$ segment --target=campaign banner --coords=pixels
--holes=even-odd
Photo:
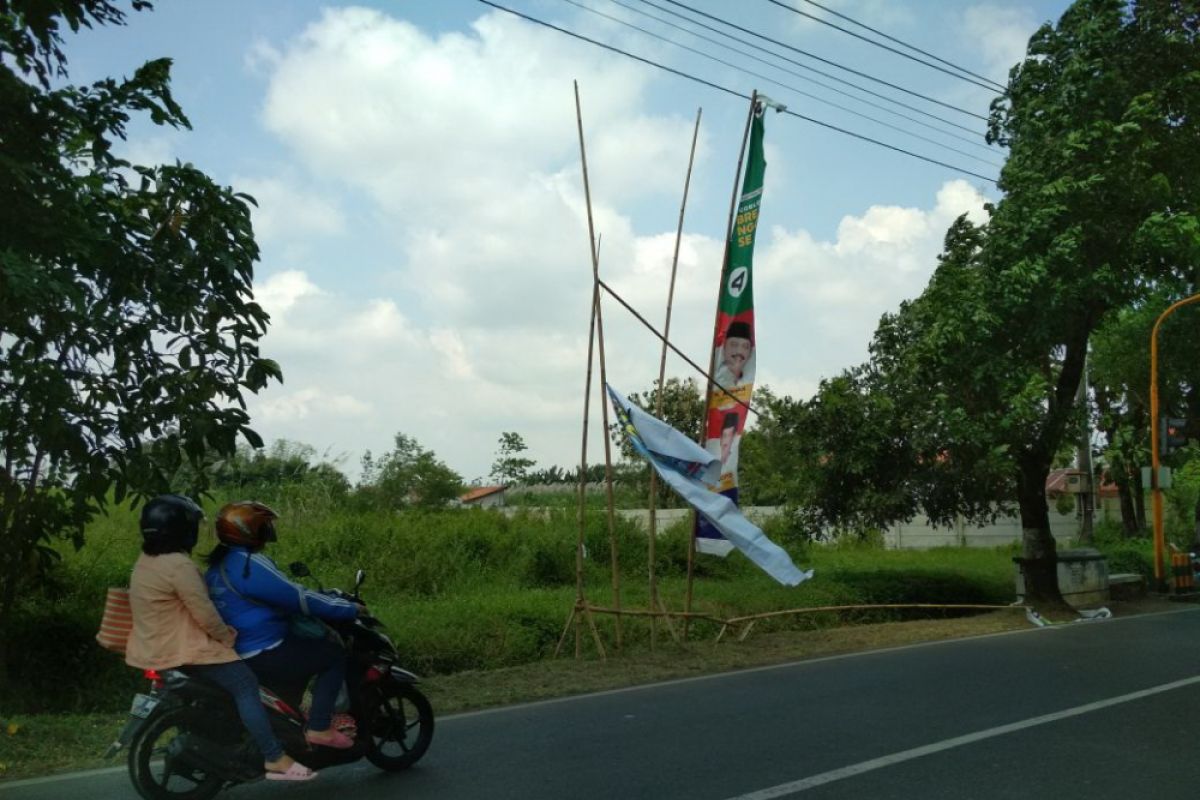
[[[711,489],[720,476],[720,464],[717,457],[682,433],[633,404],[609,385],[608,391],[618,426],[627,437],[635,451],[649,462],[662,479],[704,519],[731,547],[735,546],[754,563],[783,585],[794,586],[812,577],[812,570],[800,570],[792,561],[787,552],[773,542],[756,526],[748,520],[728,497]]]
[[[751,126],[743,185],[722,271],[713,344],[713,379],[708,388],[704,429],[705,448],[720,461],[720,478],[714,489],[736,505],[738,501],[738,452],[745,427],[754,384],[756,349],[752,262],[766,165],[763,149],[765,102],[756,104]],[[733,546],[708,519],[698,515],[695,532],[697,552],[726,556]]]

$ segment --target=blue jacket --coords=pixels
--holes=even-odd
[[[246,569],[247,549],[232,546],[220,565],[206,570],[205,581],[212,601],[225,622],[237,630],[238,635],[234,646],[240,656],[247,658],[278,645],[287,634],[289,617],[298,613],[306,613],[330,621],[353,619],[358,612],[353,602],[316,593],[287,579],[270,558],[260,553],[251,554],[248,575]]]

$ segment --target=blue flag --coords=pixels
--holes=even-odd
[[[617,420],[635,451],[649,462],[664,481],[732,544],[772,577],[784,585],[795,586],[813,576],[811,570],[803,571],[796,567],[786,552],[743,516],[737,505],[728,497],[710,489],[720,480],[721,463],[719,458],[680,432],[631,403],[611,387],[607,386]]]

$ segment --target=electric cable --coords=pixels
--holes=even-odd
[[[749,75],[766,81],[803,96],[828,105],[844,112],[880,125],[903,134],[998,168],[1003,165],[945,143],[911,131],[820,97],[762,74],[744,68],[699,50],[677,42],[597,9],[592,8],[576,0],[562,0],[562,1],[603,18],[638,31],[643,34],[675,46]]]
[[[990,91],[995,91],[997,87],[993,82],[983,83],[975,79],[922,59],[837,25],[829,21],[776,0],[766,0],[768,2],[785,9],[791,12],[832,28],[867,43],[910,60]],[[956,71],[963,69],[955,66]],[[1001,92],[1004,87],[998,87]]]
[[[677,11],[660,6],[651,0],[639,0],[644,4],[744,45],[754,48],[813,73],[850,87],[867,94],[976,136],[982,136],[978,131],[868,88],[851,81],[818,69],[779,53],[773,51],[701,21],[693,19]]]
[[[749,412],[761,417],[761,414],[748,403],[738,398],[731,389],[726,387],[720,383],[708,372],[702,368],[669,340],[666,336],[661,333],[632,306],[617,293],[604,281],[598,278],[595,282],[628,311],[645,327],[665,344],[669,348],[729,399],[744,407]]]
[[[657,16],[620,0],[608,0],[630,11],[680,31],[688,35],[751,59],[851,100],[968,144],[992,154],[998,153],[994,148],[981,141],[982,135],[973,130],[886,97],[888,101],[945,123],[957,129],[970,132],[976,138],[971,138],[952,132],[854,95],[753,54],[742,50]],[[696,24],[714,31],[732,39],[818,74],[824,74],[819,71],[781,55],[754,45],[729,34],[723,33],[698,22]],[[850,83],[854,87],[872,94],[876,94]],[[828,76],[833,80],[846,83],[835,76]],[[674,13],[667,9],[658,9],[668,13]],[[833,105],[829,100],[821,100]]]
[[[971,76],[988,82],[1001,91],[1006,91],[1006,86],[992,79],[974,72],[937,56],[916,46],[910,44],[837,11],[812,0],[802,0],[809,4],[891,41],[949,66]]]
[[[499,4],[490,0],[476,0],[480,3],[533,23],[632,59],[702,85],[744,100],[749,100],[750,96],[700,77],[635,54]],[[783,110],[785,114],[843,134],[950,170],[995,184],[998,178],[985,175],[860,134],[830,123],[789,110]]]
[[[677,0],[664,0],[666,2],[722,24],[785,48],[797,53],[904,93],[987,122],[988,118],[968,110],[906,88],[869,74],[846,66],[785,43],[692,7]]]

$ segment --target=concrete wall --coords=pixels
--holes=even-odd
[[[884,544],[891,549],[926,549],[949,546],[991,548],[1021,542],[1021,527],[1019,517],[1013,516],[1000,517],[992,525],[974,526],[960,522],[949,528],[935,528],[921,515],[907,523],[895,524],[884,532]],[[1073,511],[1063,514],[1057,512],[1052,502],[1049,509],[1052,534],[1061,547],[1077,536],[1081,521]],[[681,520],[690,519],[690,509],[656,509],[657,529],[660,533]],[[749,518],[759,524],[781,512],[781,507],[757,506],[742,509]],[[617,509],[615,513],[622,518],[633,520],[643,527],[648,528],[648,509]],[[1097,523],[1113,513],[1112,509],[1097,509]],[[498,510],[511,516],[521,509],[512,506]]]
[[[1019,517],[999,517],[994,524],[983,526],[971,526],[960,522],[950,528],[935,528],[923,517],[914,518],[911,522],[892,526],[884,534],[885,546],[895,549],[926,549],[949,546],[992,548],[1018,542],[1022,539]],[[1060,514],[1051,506],[1050,513],[1052,533],[1060,546],[1065,545],[1078,534],[1080,522],[1073,513]],[[657,530],[661,532],[679,521],[689,519],[691,514],[690,509],[656,509]],[[747,507],[742,509],[752,521],[761,524],[782,511],[779,507],[763,506],[759,507]],[[647,509],[619,509],[614,513],[623,518],[633,520],[644,528],[648,527],[649,513]],[[499,509],[510,516],[516,514],[520,509],[513,507]]]

